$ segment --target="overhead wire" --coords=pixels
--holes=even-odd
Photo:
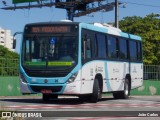
[[[160,6],[152,5],[139,3],[131,2],[126,1],[122,1],[120,2],[125,2],[125,3],[138,5],[142,6],[151,7],[155,7],[158,8],[156,7],[160,8]]]

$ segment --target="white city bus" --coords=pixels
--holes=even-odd
[[[76,22],[50,22],[46,23],[39,23],[27,24],[24,29],[23,35],[23,39],[21,44],[20,63],[20,86],[22,94],[29,94],[42,93],[43,97],[41,98],[46,101],[53,98],[58,98],[58,95],[73,95],[90,100],[90,102],[96,102],[102,98],[102,93],[108,92],[113,93],[114,98],[122,98],[127,99],[130,94],[130,90],[138,87],[142,86],[143,80],[142,46],[141,37],[134,35],[122,32],[118,29],[108,26],[97,23],[93,24],[89,24]]]

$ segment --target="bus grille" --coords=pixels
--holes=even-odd
[[[51,90],[53,92],[60,92],[62,88],[62,86],[30,86],[32,90],[36,92],[40,92],[45,89],[46,90]]]
[[[31,77],[63,77],[68,76],[66,75],[70,72],[57,72],[53,71],[55,72],[47,71],[26,71],[27,75]]]

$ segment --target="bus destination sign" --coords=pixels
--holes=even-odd
[[[70,27],[68,26],[35,26],[37,27],[32,27],[31,30],[32,33],[63,33],[70,32]]]

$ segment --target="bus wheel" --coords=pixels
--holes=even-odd
[[[124,86],[124,90],[122,91],[117,92],[113,93],[113,97],[116,99],[128,99],[130,93],[129,82],[127,78],[125,80]]]
[[[102,93],[97,79],[95,79],[94,82],[93,88],[93,92],[90,97],[90,102],[94,103],[98,102],[98,99],[101,99],[102,95]]]
[[[115,99],[120,99],[120,92],[117,92],[113,93],[114,100]]]
[[[121,92],[121,97],[124,99],[128,99],[130,93],[129,82],[129,81],[126,77],[124,85],[124,91]]]

